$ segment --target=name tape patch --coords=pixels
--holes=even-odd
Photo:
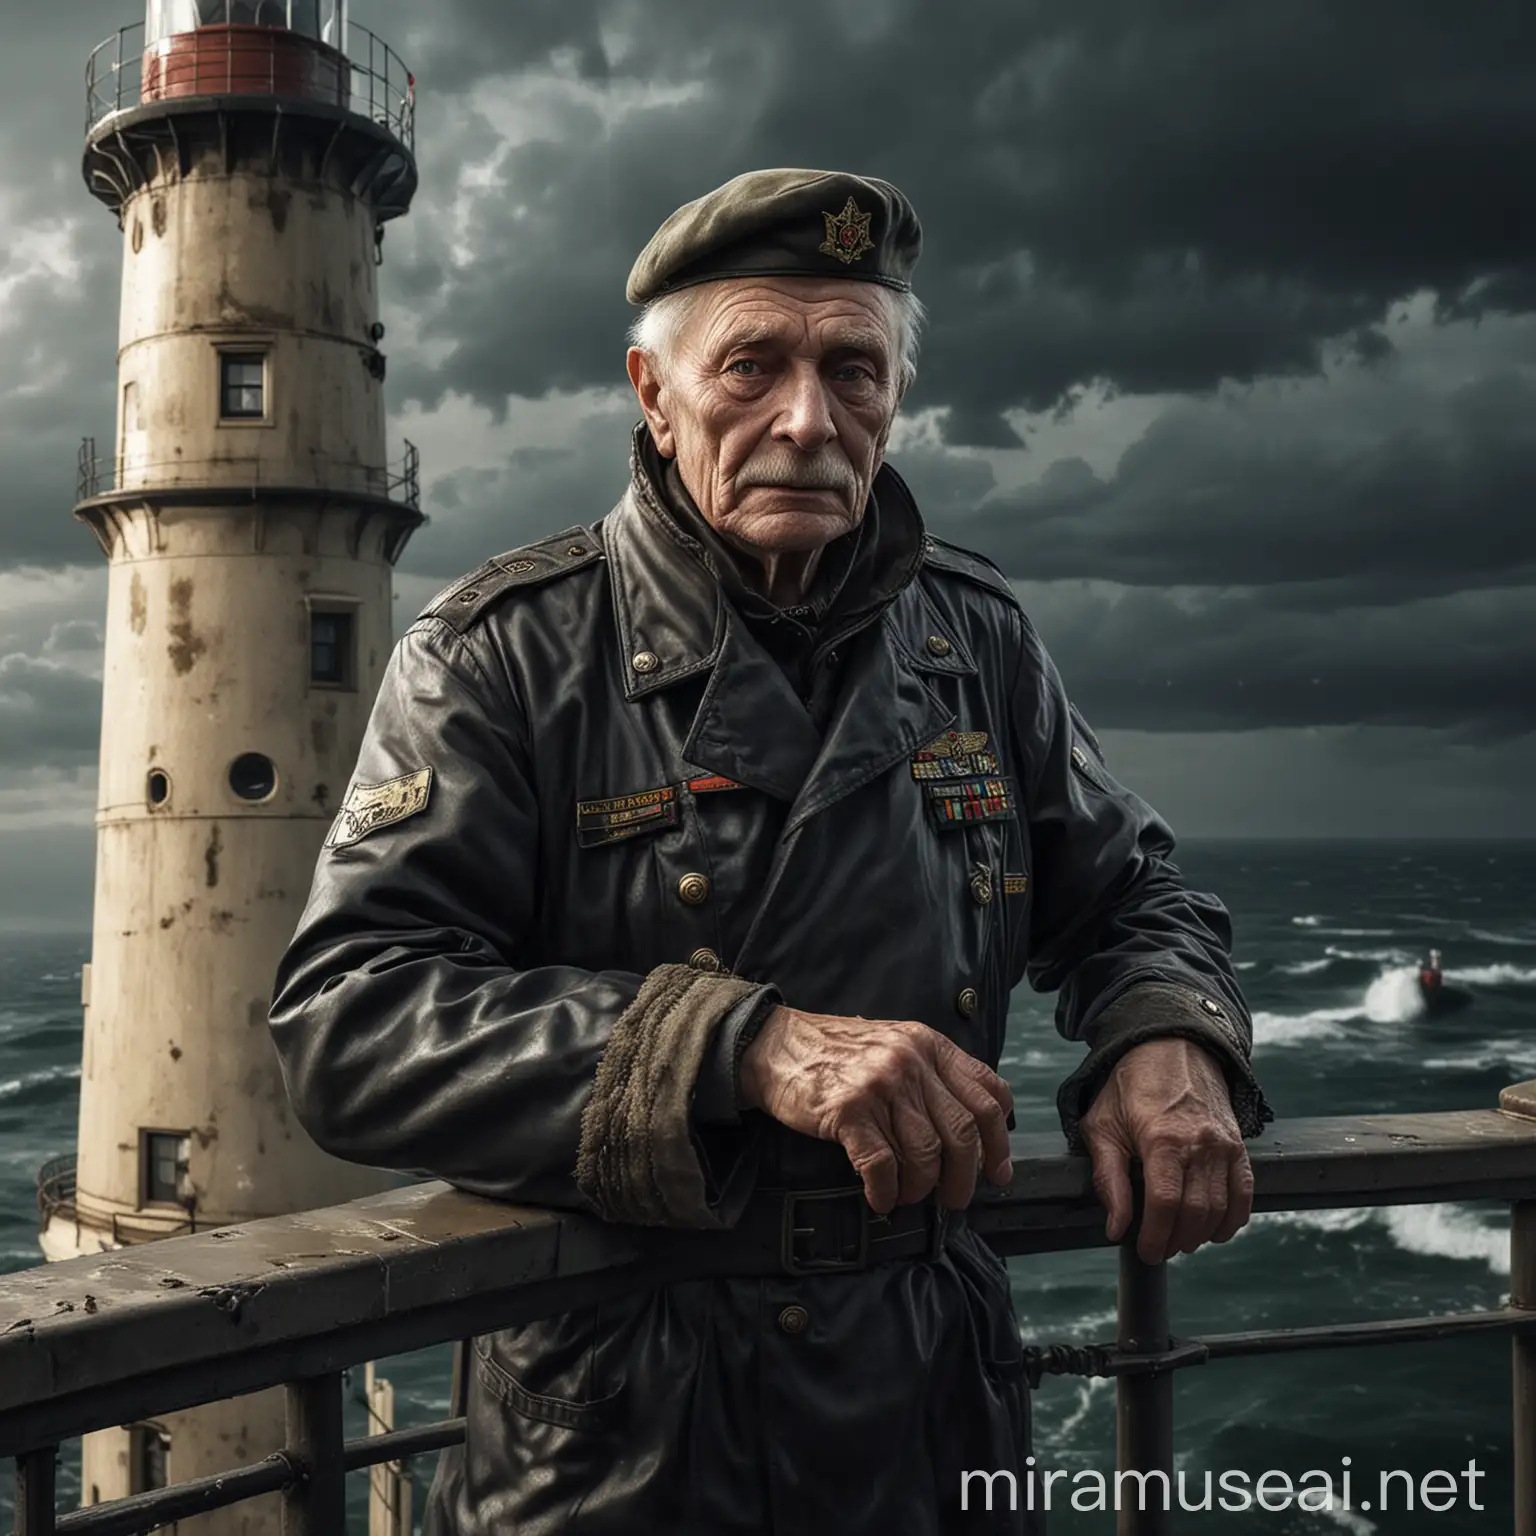
[[[429,800],[432,781],[432,768],[426,767],[376,785],[354,784],[337,815],[325,844],[331,848],[347,846],[384,827],[401,822],[425,809]]]
[[[678,818],[677,793],[674,785],[661,787],[613,798],[577,802],[577,839],[580,846],[587,847],[613,842],[667,825],[676,825]]]

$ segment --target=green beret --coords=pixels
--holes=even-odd
[[[838,172],[781,168],[746,172],[671,214],[641,252],[629,275],[625,296],[634,304],[643,304],[678,289],[717,279],[774,276],[838,277],[878,283],[905,292],[921,249],[921,227],[909,200],[889,182]]]

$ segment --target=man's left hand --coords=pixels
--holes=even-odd
[[[1196,1044],[1181,1038],[1151,1040],[1133,1048],[1119,1061],[1081,1121],[1081,1131],[1092,1160],[1094,1189],[1108,1214],[1106,1234],[1112,1243],[1122,1240],[1134,1214],[1129,1164],[1134,1156],[1142,1161],[1145,1203],[1136,1252],[1145,1263],[1156,1264],[1180,1252],[1191,1253],[1207,1241],[1226,1242],[1250,1219],[1254,1176],[1232,1108],[1224,1074],[1213,1058]]]

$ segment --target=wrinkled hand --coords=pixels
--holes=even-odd
[[[1123,1238],[1133,1216],[1130,1159],[1138,1156],[1142,1163],[1145,1201],[1137,1252],[1144,1263],[1155,1264],[1178,1253],[1191,1253],[1207,1241],[1226,1242],[1248,1221],[1252,1207],[1253,1177],[1222,1071],[1211,1056],[1191,1041],[1174,1038],[1148,1041],[1130,1050],[1117,1064],[1080,1124],[1092,1160],[1094,1189],[1108,1214],[1106,1236],[1114,1243]]]
[[[842,1144],[862,1181],[869,1206],[884,1215],[897,1204],[917,1203],[937,1188],[946,1207],[959,1210],[969,1204],[981,1169],[997,1185],[1011,1182],[1012,1170],[1006,1120],[1012,1108],[1012,1092],[999,1076],[942,1035],[921,1023],[815,1014],[778,1005],[742,1056],[738,1074],[741,1099],[798,1132]]]

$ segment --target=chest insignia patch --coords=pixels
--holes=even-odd
[[[985,732],[951,730],[911,755],[911,769],[914,779],[923,782],[970,777],[995,776],[998,772],[997,756],[988,747],[989,738]]]
[[[377,785],[356,784],[351,788],[327,838],[326,846],[334,848],[350,845],[372,832],[404,820],[425,809],[429,798],[432,780],[432,768],[423,768]]]
[[[1027,876],[1021,873],[1015,874],[1005,873],[1003,877],[1003,886],[1005,895],[1022,895],[1027,893],[1028,885]]]
[[[677,789],[672,784],[610,799],[578,801],[577,806],[577,842],[582,847],[599,846],[676,824],[678,820]]]
[[[961,779],[924,783],[924,789],[931,817],[941,829],[976,822],[1008,819],[1015,814],[1009,781],[1005,778],[968,777]]]
[[[718,792],[740,789],[744,787],[737,782],[717,774],[688,780],[687,787],[694,794]]]

